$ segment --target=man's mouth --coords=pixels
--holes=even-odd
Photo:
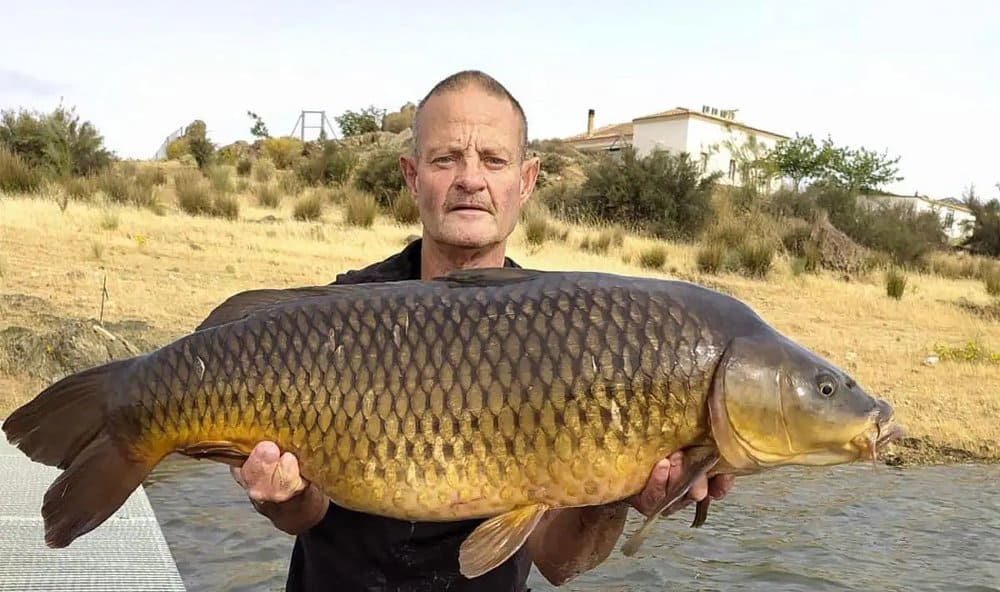
[[[449,211],[478,211],[489,212],[488,208],[477,204],[473,204],[457,204],[451,207]]]

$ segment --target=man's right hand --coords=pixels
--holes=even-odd
[[[297,458],[289,452],[282,453],[274,442],[264,441],[257,444],[241,468],[232,467],[231,470],[234,478],[248,493],[251,500],[257,503],[269,502],[278,503],[286,502],[299,494],[309,486],[309,482],[300,476]]]
[[[328,506],[328,499],[313,485],[300,475],[297,457],[288,452],[282,453],[274,442],[264,441],[256,445],[241,468],[231,467],[231,473],[238,484],[246,490],[253,505],[260,513],[266,516],[280,529],[290,534],[298,534],[312,527],[321,520]]]

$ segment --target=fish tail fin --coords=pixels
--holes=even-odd
[[[107,404],[117,375],[130,360],[119,360],[67,376],[45,389],[30,401],[17,409],[3,422],[2,429],[10,443],[18,448],[34,461],[63,469],[71,465],[74,459],[105,429]]]
[[[155,459],[135,458],[109,431],[108,404],[124,368],[131,360],[120,360],[67,376],[44,390],[32,400],[16,410],[3,422],[2,429],[10,443],[18,448],[34,461],[65,470],[45,492],[42,510],[45,527],[45,543],[52,547],[64,547],[83,534],[97,527],[117,510],[156,464]]]
[[[119,509],[156,464],[155,460],[134,457],[106,433],[100,433],[73,461],[69,468],[56,479],[46,492],[43,503],[42,512],[45,528],[45,542],[49,547],[58,548],[66,547],[77,538],[89,532],[100,525]]]

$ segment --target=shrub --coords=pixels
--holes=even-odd
[[[359,189],[373,195],[379,204],[388,208],[394,198],[406,185],[399,164],[400,152],[393,150],[384,150],[375,154],[356,171],[355,186]]]
[[[604,229],[595,237],[589,235],[584,237],[581,241],[580,246],[582,250],[594,253],[603,254],[607,253],[612,245],[616,247],[621,247],[624,242],[624,231],[619,227]]]
[[[159,166],[144,166],[136,170],[135,175],[140,184],[147,187],[162,186],[167,183],[167,176],[165,171]]]
[[[254,191],[258,204],[263,207],[276,208],[278,207],[281,201],[282,194],[273,184],[267,183],[255,187]]]
[[[250,175],[252,170],[252,161],[245,158],[241,159],[237,162],[236,169],[237,175],[241,177],[245,177]]]
[[[659,269],[663,267],[666,261],[667,252],[664,246],[657,245],[642,250],[639,254],[638,260],[641,267],[651,269]]]
[[[191,215],[204,215],[234,219],[238,218],[239,210],[239,203],[233,196],[216,194],[212,189],[204,176],[193,170],[188,170],[178,173],[175,177],[175,188],[179,206],[182,210]]]
[[[746,276],[761,279],[766,277],[770,271],[773,262],[774,250],[772,246],[765,241],[759,240],[751,240],[741,245],[737,250],[741,269]]]
[[[587,215],[587,211],[582,202],[580,188],[565,181],[561,181],[548,184],[541,188],[536,190],[531,200],[541,204],[556,217],[576,222],[589,222],[592,217]]]
[[[723,270],[728,250],[725,245],[717,243],[710,243],[701,247],[696,255],[696,266],[702,273],[716,274]]]
[[[993,199],[986,203],[982,203],[971,190],[966,197],[966,204],[971,210],[974,216],[974,221],[970,235],[963,241],[965,246],[969,248],[971,252],[994,257],[1000,257],[1000,200]]]
[[[96,177],[95,182],[97,187],[114,203],[125,205],[131,205],[139,207],[156,207],[152,186],[143,186],[135,177],[127,177],[123,174],[109,169]]]
[[[207,168],[205,174],[211,183],[213,190],[220,194],[228,194],[233,192],[235,188],[232,182],[230,169],[224,166],[215,165]]]
[[[907,276],[894,266],[885,273],[885,282],[887,295],[893,299],[900,300],[904,293],[907,282]]]
[[[337,183],[342,183],[348,179],[357,163],[357,157],[354,152],[336,142],[331,141],[324,143],[322,150],[311,157],[300,166],[299,175],[308,182],[312,184],[322,184],[327,185]]]
[[[419,208],[415,200],[410,194],[408,190],[404,188],[398,192],[393,202],[392,209],[392,214],[395,221],[401,224],[413,224],[418,222],[420,218],[420,213]]]
[[[294,174],[284,173],[279,176],[278,183],[281,190],[288,195],[296,196],[300,194],[305,188],[301,178]]]
[[[307,221],[320,219],[323,211],[323,197],[320,193],[314,192],[310,192],[298,200],[297,200],[293,208],[293,217],[297,220]]]
[[[345,215],[345,223],[350,226],[369,227],[373,225],[378,209],[378,203],[374,196],[368,193],[359,191],[349,191],[344,199]]]
[[[23,110],[16,112],[10,110],[4,111],[0,120],[0,143],[19,155],[28,166],[45,172],[54,177],[82,176],[99,172],[108,167],[113,159],[112,153],[103,147],[104,139],[95,127],[88,121],[81,122],[75,111],[59,106],[50,113],[42,113]]]
[[[302,158],[304,147],[303,142],[297,138],[285,136],[286,137],[276,137],[264,138],[263,143],[264,151],[277,168],[283,170],[291,168]]]
[[[623,151],[621,163],[609,156],[586,168],[587,178],[582,188],[581,205],[583,211],[599,220],[634,225],[640,230],[661,238],[691,238],[703,230],[711,213],[711,194],[720,174],[701,177],[698,166],[685,154],[676,155],[663,151],[655,151],[646,157],[638,157],[632,148]]]
[[[185,138],[181,137],[182,138],[177,138],[168,143],[166,150],[168,160],[180,160],[182,156],[189,154],[188,143]]]
[[[992,269],[985,270],[983,273],[983,280],[986,291],[990,296],[1000,297],[1000,266],[993,266]]]
[[[543,244],[549,235],[549,220],[543,215],[532,215],[525,222],[525,237],[528,243],[534,245],[538,245]]]
[[[265,158],[256,161],[253,167],[253,177],[256,182],[261,183],[265,183],[271,180],[275,172],[275,167],[273,162]]]
[[[62,184],[64,189],[69,197],[81,201],[90,201],[98,189],[92,177],[70,177],[63,179]]]
[[[30,166],[17,154],[5,146],[0,145],[0,191],[10,193],[28,193],[36,191],[41,185],[42,178],[38,171]]]

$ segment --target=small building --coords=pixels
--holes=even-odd
[[[767,151],[780,141],[789,139],[788,136],[751,126],[736,120],[736,110],[723,110],[705,105],[700,112],[681,107],[634,118],[630,122],[618,123],[594,129],[594,109],[588,111],[587,131],[563,140],[581,151],[605,151],[613,153],[631,145],[639,156],[644,156],[657,149],[678,153],[687,152],[693,160],[701,164],[703,173],[722,172],[722,184],[741,185],[748,183],[750,174],[740,164]],[[774,178],[769,189],[776,189],[781,181]]]
[[[950,241],[954,244],[961,242],[971,234],[975,223],[975,217],[971,210],[956,198],[935,199],[915,193],[911,195],[903,195],[888,193],[862,194],[859,199],[875,204],[911,206],[917,212],[933,212],[941,219],[942,229]]]

